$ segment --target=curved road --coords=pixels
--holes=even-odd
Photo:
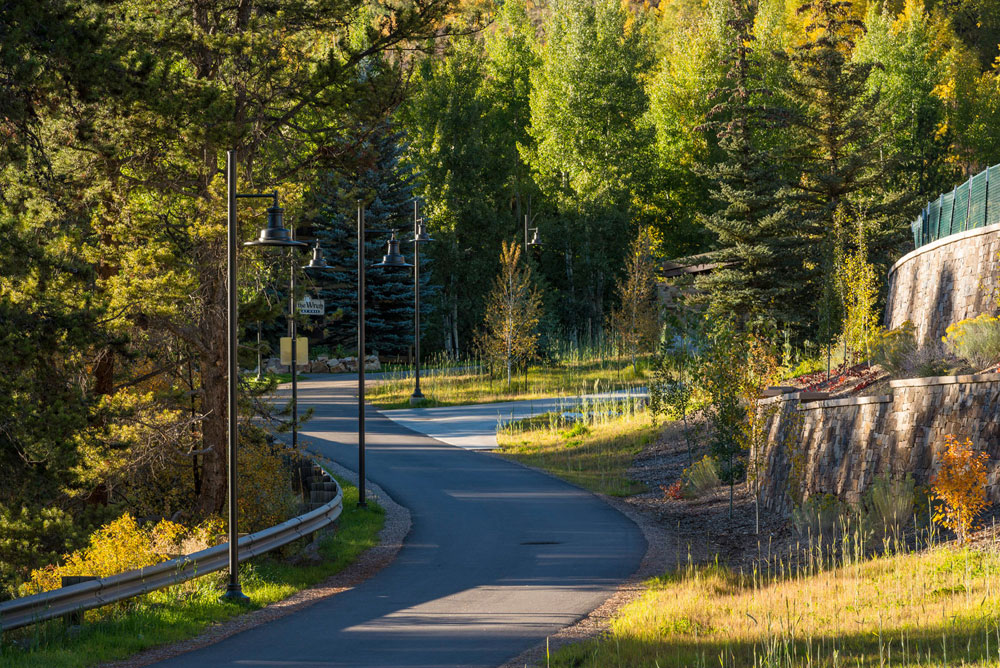
[[[589,493],[507,461],[444,444],[392,422],[370,407],[367,413],[367,476],[412,512],[412,529],[394,562],[359,586],[288,616],[159,664],[172,667],[213,666],[497,666],[585,615],[612,594],[618,583],[637,569],[646,547],[642,533],[631,521]],[[300,405],[316,409],[303,432],[313,450],[357,471],[355,378],[339,376],[314,376],[299,383]]]

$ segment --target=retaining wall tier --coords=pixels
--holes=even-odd
[[[915,325],[917,341],[922,344],[942,338],[949,324],[981,314],[997,312],[996,289],[1000,275],[1000,223],[948,236],[914,250],[895,263],[889,273],[889,283],[885,319],[886,327],[892,329],[909,320]]]
[[[927,485],[938,468],[938,456],[944,451],[946,434],[970,438],[976,448],[989,453],[987,495],[992,503],[1000,503],[1000,422],[996,418],[1000,402],[1000,374],[939,377],[891,381],[891,395],[819,401],[803,403],[797,393],[761,400],[761,406],[778,405],[769,423],[769,441],[764,458],[765,471],[761,505],[771,511],[787,515],[796,504],[813,495],[832,494],[848,502],[858,503],[877,476],[901,477],[912,473],[918,485]]]

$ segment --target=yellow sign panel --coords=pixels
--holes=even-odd
[[[296,352],[297,364],[301,366],[309,364],[308,343],[308,337],[298,337],[296,344]],[[292,341],[291,337],[280,337],[280,364],[286,366],[290,365],[291,355],[291,345]]]

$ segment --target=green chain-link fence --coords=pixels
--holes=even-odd
[[[952,234],[990,225],[1000,223],[1000,164],[989,168],[969,179],[969,181],[940,196],[937,200],[929,203],[911,225],[916,248]]]

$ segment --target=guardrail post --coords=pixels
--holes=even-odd
[[[79,609],[71,612],[63,616],[63,621],[66,626],[78,626],[83,624],[83,610]],[[61,576],[61,587],[65,587],[90,581],[96,580],[97,576]]]

